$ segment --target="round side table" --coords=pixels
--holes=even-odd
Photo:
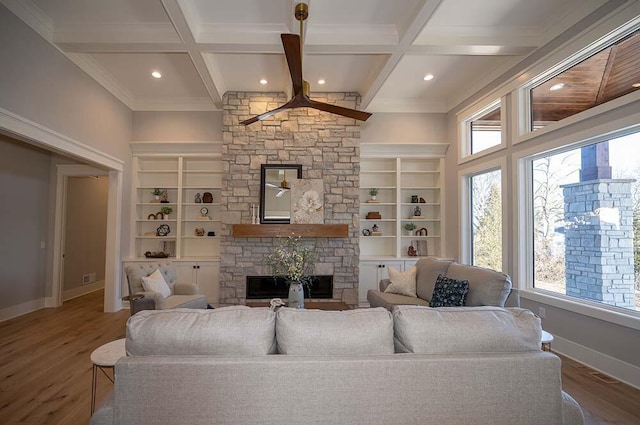
[[[551,351],[551,343],[552,343],[554,339],[553,335],[549,333],[546,331],[542,330],[542,339],[541,337],[542,349],[544,351]]]
[[[93,414],[95,410],[96,387],[97,383],[97,376],[98,368],[113,384],[115,376],[110,376],[106,371],[106,369],[111,369],[113,374],[113,370],[116,362],[121,358],[126,356],[125,341],[125,337],[105,344],[99,347],[92,352],[90,357],[93,364],[92,384],[91,407],[91,414]]]

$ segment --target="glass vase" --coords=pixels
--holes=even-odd
[[[304,289],[302,284],[295,282],[291,282],[289,285],[289,289],[288,306],[292,308],[300,308],[300,309],[304,308]]]

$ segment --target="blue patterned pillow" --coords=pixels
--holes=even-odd
[[[468,292],[469,286],[468,280],[458,280],[449,278],[439,273],[429,306],[432,307],[456,307],[463,306]]]

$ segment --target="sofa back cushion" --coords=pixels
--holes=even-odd
[[[394,330],[396,351],[427,354],[471,353],[488,352],[516,352],[539,351],[541,346],[541,329],[540,320],[531,311],[517,308],[483,307],[454,307],[432,308],[420,306],[396,306],[393,310]]]
[[[512,284],[509,276],[503,273],[481,267],[451,263],[448,268],[446,275],[447,277],[458,280],[467,280],[469,283],[469,288],[465,302],[465,306],[496,306],[503,307],[508,296],[511,290]]]
[[[179,309],[165,310],[147,310],[139,312],[129,318],[126,328],[126,347],[127,355],[134,356],[165,355],[229,355],[234,356],[275,354],[276,350],[275,330],[276,314],[268,308],[251,308],[244,306],[232,306],[209,310]]]
[[[383,307],[378,308],[349,310],[345,311],[325,311],[309,309],[300,309],[282,308],[277,312],[276,332],[278,352],[282,354],[301,355],[351,355],[374,354],[394,354],[393,327],[391,313]]]
[[[450,260],[432,257],[427,257],[419,260],[416,264],[416,291],[418,297],[427,301],[431,300],[437,278],[441,274],[446,276],[449,265],[454,261]]]

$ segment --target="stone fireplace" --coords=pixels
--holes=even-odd
[[[307,108],[294,109],[277,114],[264,121],[245,126],[238,123],[242,120],[277,107],[288,101],[283,93],[261,93],[227,92],[223,99],[223,123],[224,127],[222,160],[224,173],[221,194],[222,214],[220,286],[220,305],[244,304],[246,300],[246,276],[264,276],[270,273],[263,260],[278,242],[273,238],[235,238],[230,234],[233,224],[249,224],[252,220],[252,204],[259,205],[261,164],[302,164],[302,179],[322,179],[324,183],[324,224],[349,224],[348,236],[344,238],[314,238],[317,259],[314,274],[333,276],[333,293],[330,299],[356,305],[358,301],[359,225],[358,221],[360,157],[360,129],[358,121]],[[356,93],[313,94],[315,100],[357,109],[359,98]]]

